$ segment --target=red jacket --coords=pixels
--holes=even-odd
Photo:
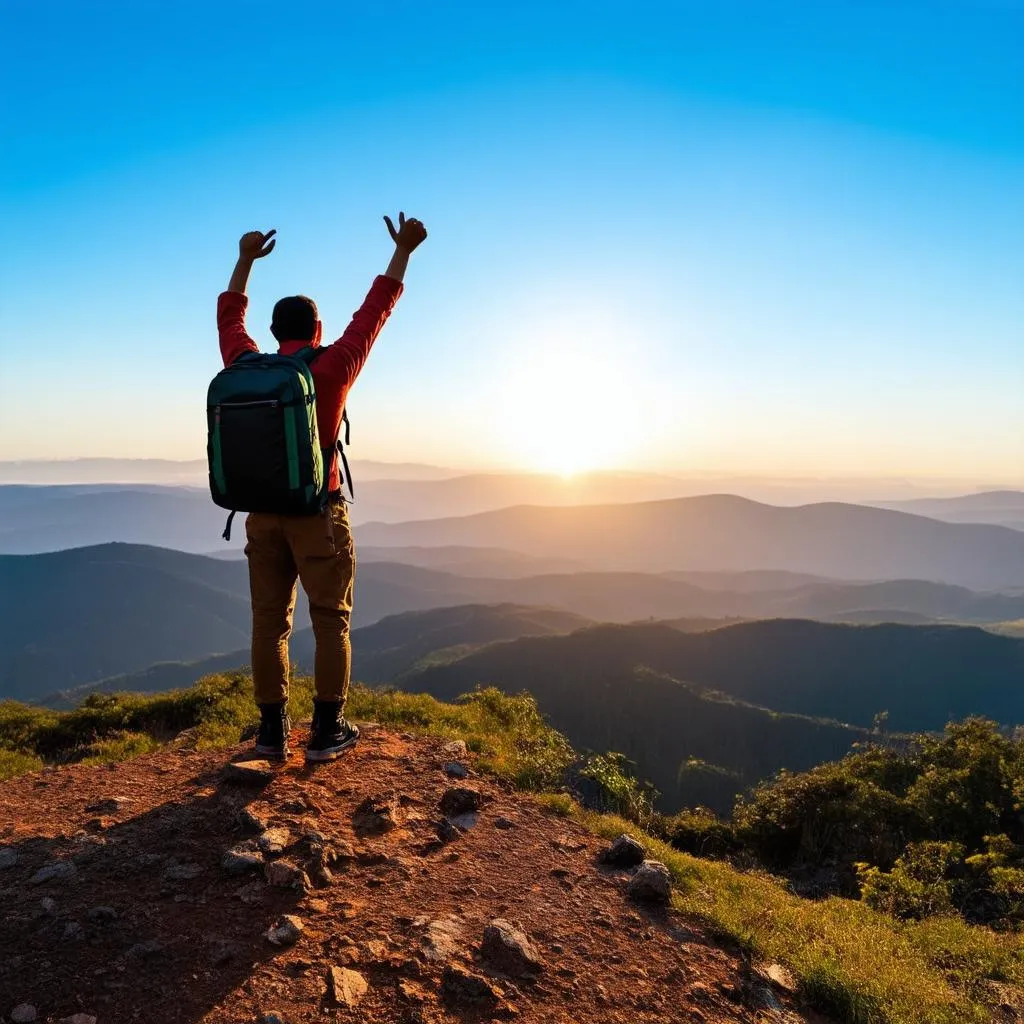
[[[366,360],[373,344],[403,290],[403,284],[382,274],[375,279],[361,307],[353,316],[349,326],[337,341],[323,348],[323,352],[311,366],[316,389],[318,429],[321,441],[326,447],[338,436],[348,392]],[[222,292],[218,299],[217,320],[221,353],[226,367],[244,353],[258,351],[257,343],[248,335],[245,326],[245,314],[248,302],[247,295],[239,292]],[[292,355],[310,344],[305,341],[284,341],[279,344],[280,354]],[[328,490],[335,491],[341,488],[338,461],[336,457],[331,464]]]

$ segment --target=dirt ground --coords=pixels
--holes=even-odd
[[[0,784],[0,1019],[10,1021],[34,1008],[40,1023],[86,1013],[100,1024],[226,1024],[322,1021],[438,1022],[495,1019],[544,1022],[794,1022],[821,1020],[793,1006],[784,976],[777,984],[672,912],[629,899],[629,870],[605,868],[598,857],[608,844],[473,770],[471,758],[440,741],[395,734],[370,726],[358,746],[335,763],[308,767],[302,760],[301,735],[287,764],[236,781],[229,761],[247,761],[246,749],[198,753],[175,748],[111,767],[69,766]],[[495,918],[508,923],[514,949],[488,950],[484,931]],[[280,945],[266,937],[287,915],[300,921],[274,934]],[[451,777],[445,769],[454,761],[468,768],[468,778]]]

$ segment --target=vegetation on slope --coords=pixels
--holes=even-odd
[[[588,760],[575,776],[597,786],[597,804],[629,813],[632,820],[584,809],[566,792],[539,797],[554,810],[579,817],[591,830],[610,837],[629,830],[669,866],[676,880],[675,906],[750,952],[788,965],[809,1000],[850,1024],[972,1024],[990,1020],[991,981],[1024,984],[1024,949],[1017,933],[968,924],[963,918],[946,914],[905,922],[865,903],[835,896],[817,902],[799,897],[783,881],[762,871],[745,871],[725,861],[700,858],[677,850],[636,826],[637,817],[652,822],[649,790],[632,778],[622,756],[608,755]],[[0,703],[0,770],[11,776],[48,760],[115,760],[141,752],[171,738],[203,747],[234,743],[256,722],[248,678],[239,674],[212,677],[188,690],[154,697],[97,694],[73,712],[55,713],[8,702]],[[545,722],[532,698],[483,689],[448,705],[427,696],[355,688],[350,713],[409,731],[463,739],[478,755],[477,766],[528,790],[543,791],[562,787],[576,756],[568,742]],[[293,683],[293,711],[298,718],[310,712],[311,693],[308,679]],[[975,775],[957,770],[954,758],[949,770],[964,781],[964,793],[973,793]],[[730,826],[718,822],[719,841],[736,841]],[[705,837],[712,832],[713,819],[705,815]],[[977,753],[991,749],[983,735]]]

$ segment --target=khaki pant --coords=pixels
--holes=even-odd
[[[291,516],[252,512],[246,519],[246,554],[249,565],[252,612],[252,670],[256,703],[273,703],[287,700],[289,668],[288,642],[292,629],[297,580],[301,583],[308,598],[315,641],[315,686],[317,699],[345,702],[350,679],[351,661],[350,625],[355,567],[354,546],[345,503],[335,499],[324,513],[316,516]]]

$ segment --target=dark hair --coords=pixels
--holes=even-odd
[[[311,341],[314,337],[318,315],[317,307],[314,301],[306,296],[299,295],[282,298],[275,305],[272,316],[271,332],[278,342],[297,340],[302,341]]]

